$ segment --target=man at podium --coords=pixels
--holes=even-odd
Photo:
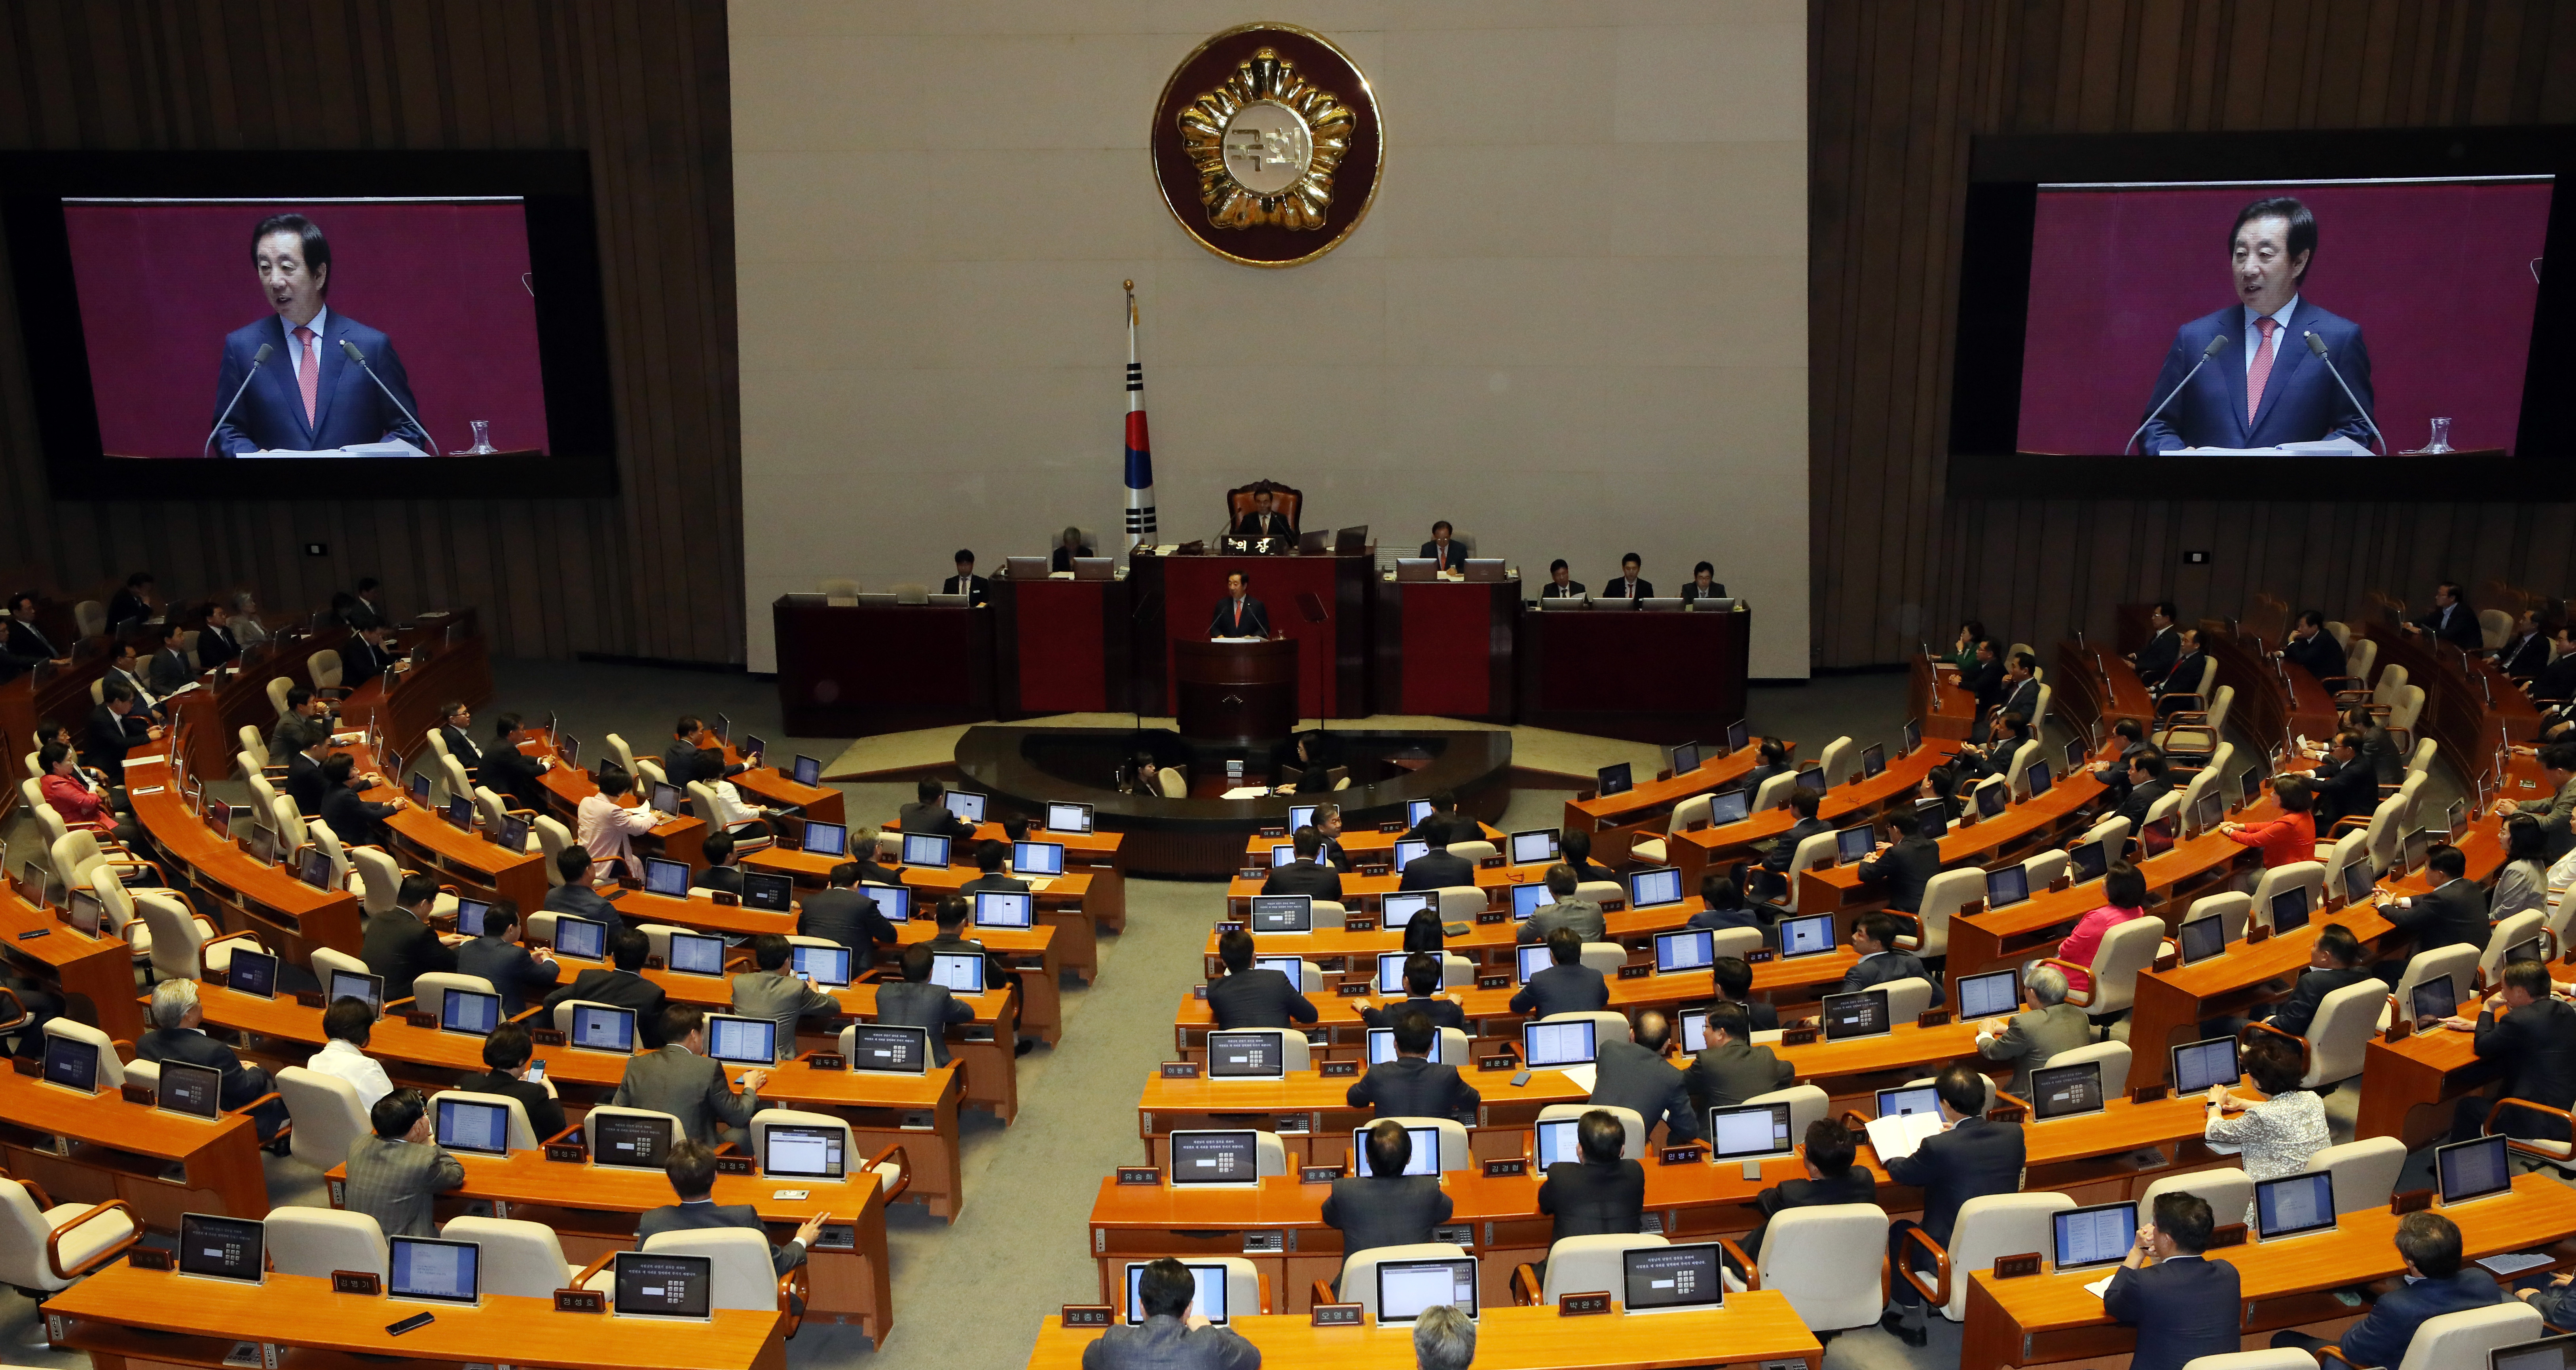
[[[274,315],[228,334],[222,351],[216,399],[218,448],[227,456],[262,451],[334,452],[352,445],[400,440],[426,453],[436,450],[409,414],[416,412],[404,368],[385,334],[327,308],[331,249],[321,230],[303,215],[283,214],[263,219],[254,230],[254,266]],[[343,342],[354,345],[372,367],[383,388],[344,353]],[[266,365],[254,360],[264,346],[275,350]]]
[[[1248,595],[1248,576],[1241,570],[1228,575],[1228,597],[1218,603],[1213,614],[1209,634],[1210,638],[1268,638],[1271,634],[1264,604]]]

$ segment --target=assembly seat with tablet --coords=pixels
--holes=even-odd
[[[660,1171],[670,1147],[681,1133],[678,1118],[659,1111],[603,1105],[591,1108],[581,1121],[589,1155],[594,1166]]]
[[[480,1245],[474,1242],[397,1236],[389,1241],[386,1293],[390,1299],[464,1307],[476,1307],[480,1300]]]
[[[1632,1247],[1621,1253],[1621,1286],[1623,1312],[1633,1315],[1716,1309],[1723,1305],[1724,1289],[1719,1244],[1709,1243]]]
[[[2135,1244],[2138,1221],[2138,1204],[2133,1200],[2058,1211],[2052,1215],[2052,1265],[2056,1273],[2121,1264]]]
[[[2258,1238],[2268,1242],[2335,1230],[2338,1216],[2330,1171],[2315,1171],[2256,1182],[2255,1203]]]
[[[176,1271],[181,1276],[257,1285],[264,1283],[266,1271],[266,1225],[258,1220],[188,1213],[182,1215],[176,1249]]]
[[[520,1100],[508,1096],[456,1090],[438,1092],[430,1098],[435,1140],[440,1146],[462,1157],[506,1157],[511,1150],[534,1150],[539,1145]]]
[[[929,1069],[931,1054],[928,1028],[877,1023],[852,1023],[841,1030],[838,1050],[852,1071],[920,1075]]]
[[[681,862],[649,857],[644,859],[643,889],[648,893],[678,899],[689,898],[689,867]]]
[[[2106,1106],[2100,1061],[2087,1061],[2077,1064],[2036,1069],[2031,1074],[2031,1093],[2032,1121],[2042,1122],[2102,1112]]]
[[[214,1068],[170,1060],[159,1063],[155,1104],[160,1111],[207,1120],[217,1119],[221,1113],[219,1102],[221,1072]]]
[[[569,1015],[566,1044],[572,1048],[622,1055],[632,1055],[636,1033],[636,1014],[634,1010],[591,1001],[573,1000],[558,1006],[558,1016]]]
[[[1234,1311],[1231,1286],[1236,1273],[1232,1265],[1221,1261],[1193,1261],[1184,1263],[1196,1282],[1196,1290],[1187,1314],[1219,1326],[1225,1326]],[[1141,1280],[1148,1262],[1128,1262],[1125,1267],[1125,1322],[1130,1325],[1139,1325],[1146,1319],[1141,1298]],[[1257,1307],[1248,1306],[1238,1310],[1248,1314],[1260,1312]],[[1258,1274],[1254,1278],[1255,1301],[1257,1301]],[[1239,1265],[1249,1266],[1249,1262],[1236,1261]]]
[[[1209,1081],[1280,1080],[1291,1069],[1304,1070],[1310,1068],[1311,1048],[1301,1032],[1292,1039],[1288,1029],[1265,1028],[1210,1031],[1206,1039],[1206,1059]]]
[[[1713,1164],[1761,1160],[1791,1153],[1796,1142],[1792,1135],[1792,1103],[1781,1101],[1712,1108],[1707,1121]]]
[[[1262,1174],[1284,1171],[1284,1153],[1265,1168],[1263,1134],[1256,1129],[1219,1129],[1215,1130],[1174,1130],[1166,1140],[1169,1158],[1168,1183],[1175,1188],[1223,1187],[1257,1188]],[[1280,1146],[1275,1134],[1268,1145],[1273,1148]]]
[[[613,1316],[704,1322],[713,1319],[713,1259],[707,1256],[625,1251],[613,1256],[612,1309]],[[692,1234],[665,1233],[659,1236]]]

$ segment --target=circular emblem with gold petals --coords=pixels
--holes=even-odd
[[[1229,30],[1204,43],[1176,69],[1157,108],[1153,162],[1165,201],[1186,232],[1213,253],[1247,265],[1288,266],[1316,258],[1339,244],[1363,219],[1376,190],[1383,145],[1372,91],[1348,57],[1319,36],[1294,27],[1264,24]]]

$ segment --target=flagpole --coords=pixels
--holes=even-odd
[[[1126,377],[1128,405],[1124,429],[1123,478],[1125,502],[1126,551],[1132,553],[1136,547],[1156,542],[1158,531],[1141,367],[1138,358],[1136,335],[1138,317],[1133,279],[1122,282],[1126,293],[1128,351]]]

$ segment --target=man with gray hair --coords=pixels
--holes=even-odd
[[[172,1061],[219,1070],[218,1105],[232,1111],[269,1096],[250,1113],[262,1144],[270,1143],[288,1117],[284,1103],[272,1094],[269,1073],[259,1067],[245,1064],[232,1049],[208,1036],[201,1030],[202,1010],[195,982],[170,978],[153,985],[148,1013],[152,1026],[136,1043],[136,1058],[157,1063]]]
[[[1458,1307],[1443,1304],[1425,1308],[1414,1323],[1414,1341],[1418,1370],[1468,1370],[1474,1358],[1476,1335],[1475,1323]]]
[[[2081,1008],[2065,1003],[2069,985],[2063,972],[2045,964],[2028,973],[2024,988],[2033,1008],[2009,1019],[1997,1018],[1981,1024],[1975,1042],[1985,1059],[2011,1063],[2014,1071],[2006,1091],[2027,1101],[2031,1072],[2059,1053],[2092,1044],[2093,1038],[2089,1018]]]

